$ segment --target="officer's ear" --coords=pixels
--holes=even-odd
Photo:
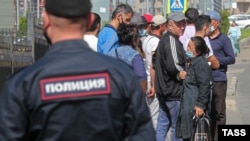
[[[87,27],[86,31],[88,31],[88,30],[91,26],[93,24],[94,18],[94,14],[91,12],[88,17],[86,25],[86,29]]]
[[[50,25],[50,22],[49,13],[48,13],[45,11],[44,10],[42,15],[43,21],[43,30],[44,28],[45,32]]]

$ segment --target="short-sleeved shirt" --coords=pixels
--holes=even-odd
[[[160,38],[158,36],[150,34],[151,35],[149,35],[144,39],[142,47],[144,52],[145,52],[146,64],[145,63],[146,67],[146,72],[148,77],[148,81],[152,80],[150,78],[150,68],[152,64],[152,56],[155,51],[156,51]]]
[[[106,54],[113,49],[117,48],[121,45],[119,45],[119,40],[116,30],[112,25],[108,24],[106,24],[99,33],[98,36],[97,51],[102,54]]]

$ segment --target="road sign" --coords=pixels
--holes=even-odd
[[[173,11],[176,11],[185,12],[185,11],[187,7],[187,0],[168,0],[167,14],[168,13],[169,13]]]

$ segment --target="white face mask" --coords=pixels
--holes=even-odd
[[[213,32],[215,29],[216,28],[212,25],[210,28],[210,32]]]

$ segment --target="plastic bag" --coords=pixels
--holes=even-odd
[[[191,138],[191,140],[189,141],[212,141],[212,139],[210,127],[211,120],[209,116],[205,114],[201,117],[197,118],[195,117],[193,132]]]

